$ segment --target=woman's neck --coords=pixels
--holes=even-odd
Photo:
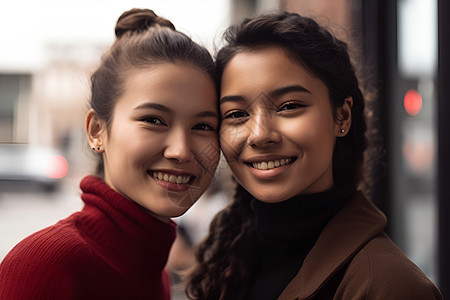
[[[335,190],[327,191],[313,194],[299,195],[278,203],[266,203],[256,199],[252,200],[251,205],[256,217],[256,230],[260,239],[269,241],[270,240],[276,241],[285,240],[296,240],[306,238],[311,235],[316,235],[337,211],[351,194]]]

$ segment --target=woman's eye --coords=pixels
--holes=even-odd
[[[198,123],[200,124],[196,124],[193,128],[193,129],[198,130],[211,131],[215,131],[215,129],[211,126],[207,124],[203,123]]]
[[[282,111],[286,111],[295,109],[307,106],[299,103],[285,103],[287,104],[283,104],[277,111],[277,112]]]
[[[152,124],[159,125],[165,125],[165,123],[160,119],[156,117],[153,117],[150,116],[142,118],[142,121]]]
[[[241,111],[236,111],[229,113],[224,116],[224,119],[234,119],[243,118],[249,116],[249,114],[245,112]]]

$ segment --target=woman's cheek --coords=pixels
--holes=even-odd
[[[194,150],[197,162],[202,170],[203,171],[212,176],[213,176],[216,168],[219,161],[220,154],[219,143],[218,137],[214,138],[208,138],[204,137],[206,138],[193,139],[193,145],[196,145]]]
[[[221,148],[224,152],[225,156],[230,156],[235,155],[240,152],[240,150],[245,144],[249,134],[249,130],[244,124],[239,126],[232,126],[222,125],[220,133],[220,144]]]

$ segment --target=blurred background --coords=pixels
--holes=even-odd
[[[30,233],[49,225],[81,208],[78,185],[81,178],[92,171],[94,162],[84,136],[83,122],[90,94],[90,76],[99,62],[101,55],[113,43],[115,23],[122,12],[135,7],[152,9],[159,15],[170,19],[175,26],[214,53],[225,27],[246,17],[260,13],[285,10],[311,16],[349,44],[353,50],[355,61],[362,66],[361,75],[374,89],[375,101],[370,104],[376,123],[376,150],[381,159],[370,175],[376,180],[371,194],[375,203],[389,217],[388,233],[402,249],[446,294],[449,290],[448,250],[449,207],[445,200],[450,199],[449,188],[445,181],[449,171],[449,103],[449,32],[450,6],[445,0],[213,0],[159,0],[149,1],[89,0],[66,1],[46,0],[2,0],[0,4],[0,33],[1,37],[0,58],[0,260],[18,242]],[[222,161],[214,185],[189,212],[176,220],[180,225],[180,234],[169,263],[170,269],[181,270],[190,265],[192,246],[204,236],[207,225],[215,212],[225,205],[230,196],[230,174]],[[174,285],[174,299],[185,299]]]

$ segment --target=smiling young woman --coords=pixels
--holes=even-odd
[[[209,75],[200,69],[188,63],[180,62],[176,64],[168,63],[160,64],[148,69],[136,71],[127,78],[123,95],[119,97],[114,107],[113,118],[109,126],[101,119],[97,117],[93,109],[87,114],[86,125],[89,140],[92,145],[101,145],[99,152],[103,155],[105,181],[110,187],[145,208],[156,217],[166,222],[172,217],[181,215],[198,199],[192,199],[189,189],[194,188],[204,192],[209,185],[218,159],[217,129],[218,125],[217,98],[214,83]],[[201,163],[203,152],[210,147],[216,149],[215,157],[209,157],[210,163],[206,165],[207,171]]]
[[[190,277],[185,291],[189,299],[221,299],[246,300],[259,299],[443,299],[438,289],[394,244],[383,231],[386,224],[385,216],[367,199],[360,187],[363,182],[364,152],[367,147],[364,98],[348,54],[347,46],[310,18],[288,13],[254,17],[228,29],[225,35],[226,45],[218,52],[216,64],[221,75],[220,106],[222,121],[220,132],[221,147],[238,185],[234,199],[211,223],[209,235],[199,246],[196,257],[198,262]]]
[[[283,49],[276,47],[269,47],[250,53],[240,53],[232,58],[223,71],[221,87],[221,109],[223,117],[221,128],[221,145],[233,173],[242,185],[256,198],[262,201],[271,203],[284,201],[297,195],[315,193],[331,189],[333,185],[332,166],[332,156],[336,138],[345,135],[345,130],[350,127],[352,98],[347,98],[337,113],[347,119],[341,118],[339,124],[335,122],[327,88],[324,83],[300,65],[292,62]]]
[[[182,215],[208,187],[219,159],[219,143],[217,134],[219,123],[217,100],[215,66],[207,50],[193,42],[189,37],[177,31],[170,22],[145,9],[133,9],[122,14],[116,25],[116,41],[104,56],[99,67],[92,76],[91,108],[86,115],[85,127],[89,145],[99,158],[98,176],[89,175],[83,179],[80,185],[85,206],[82,210],[55,224],[29,236],[12,249],[0,265],[0,299],[170,299],[170,282],[165,266],[171,246],[175,238],[176,225],[170,218]]]

